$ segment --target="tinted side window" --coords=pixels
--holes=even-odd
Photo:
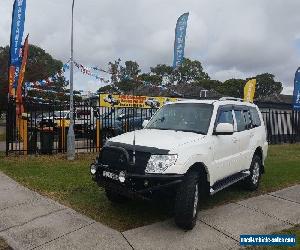
[[[237,124],[237,129],[238,133],[240,131],[242,131],[246,129],[246,124],[244,116],[242,112],[242,110],[235,110],[234,113],[235,111],[235,116]]]
[[[251,129],[252,128],[252,124],[251,120],[250,113],[248,110],[244,110],[243,113],[246,125],[247,130],[248,129]]]
[[[221,110],[219,114],[219,116],[217,120],[217,124],[222,123],[229,123],[233,125],[233,120],[232,111],[230,110]]]
[[[261,126],[261,121],[257,110],[255,109],[257,108],[250,108],[250,112],[252,121],[253,127],[257,127]]]

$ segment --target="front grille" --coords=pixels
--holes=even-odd
[[[151,155],[152,154],[148,152],[136,151],[136,160],[134,165],[132,164],[133,160],[133,150],[126,150],[125,148],[115,147],[104,147],[101,152],[100,157],[100,163],[107,166],[109,169],[118,170],[125,170],[131,173],[141,174],[145,174],[145,169],[147,165],[149,159]]]
[[[104,147],[101,152],[100,155],[100,160],[101,164],[106,165],[110,168],[112,169],[119,170],[126,170],[128,166],[128,160],[126,154],[121,150],[117,148],[109,147]]]
[[[135,154],[135,165],[132,165],[130,170],[129,170],[130,172],[140,174],[144,174],[145,172],[146,167],[149,159],[150,159],[151,155],[151,153],[147,152],[136,151]],[[131,164],[133,161],[133,151],[131,150],[126,151],[128,152]]]

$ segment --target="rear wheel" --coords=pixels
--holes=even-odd
[[[257,189],[259,185],[261,174],[261,167],[262,163],[261,159],[258,155],[254,155],[250,166],[250,175],[242,181],[245,188],[251,191],[253,191]]]
[[[109,189],[105,189],[106,195],[109,201],[111,201],[113,203],[124,203],[129,200],[128,199],[128,198],[117,193]]]
[[[199,196],[199,173],[196,171],[190,171],[186,175],[177,192],[175,200],[175,223],[180,227],[186,230],[190,230],[194,228],[196,221],[198,212]]]

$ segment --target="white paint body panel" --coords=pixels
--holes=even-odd
[[[136,131],[136,145],[151,147],[162,149],[169,150],[169,154],[177,154],[178,158],[175,164],[163,172],[167,174],[185,174],[194,163],[203,163],[206,167],[208,175],[208,180],[212,186],[216,181],[238,172],[249,169],[254,152],[259,146],[263,151],[263,162],[267,155],[268,145],[266,138],[265,128],[261,114],[255,104],[233,101],[210,101],[188,100],[180,103],[188,103],[192,102],[199,103],[208,103],[214,105],[214,110],[212,116],[211,121],[207,135],[203,135],[191,132],[186,132],[170,130],[142,129]],[[214,135],[213,132],[216,118],[219,107],[226,105],[234,105],[256,107],[259,113],[262,126],[239,132],[235,132],[231,135]],[[128,144],[132,144],[133,140],[134,132],[129,132],[110,139],[110,141]],[[169,103],[168,105],[173,105],[173,103]]]

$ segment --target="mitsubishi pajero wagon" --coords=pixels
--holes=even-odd
[[[91,166],[92,178],[101,186],[105,188],[107,198],[113,202],[122,202],[129,198],[150,198],[154,193],[169,190],[175,193],[175,222],[179,227],[189,230],[195,226],[200,198],[211,195],[237,182],[249,190],[257,190],[261,176],[264,172],[264,164],[267,154],[268,147],[265,128],[261,113],[256,105],[233,98],[222,98],[218,100],[187,100],[174,103],[168,103],[159,109],[149,121],[144,121],[144,128],[140,130],[123,134],[112,138],[107,141],[96,160]]]

